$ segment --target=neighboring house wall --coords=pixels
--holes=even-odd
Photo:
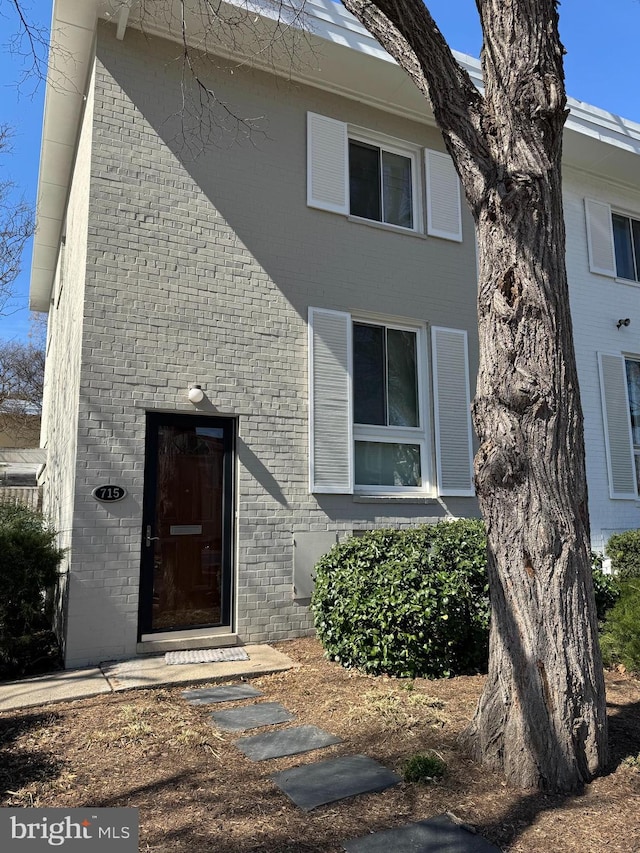
[[[0,485],[0,502],[23,504],[33,510],[41,510],[41,494],[40,490],[37,486],[31,487],[22,487],[18,486],[14,487]]]
[[[88,90],[84,116],[78,146],[66,217],[65,239],[60,251],[49,316],[49,321],[43,405],[43,437],[47,454],[43,491],[43,513],[59,533],[59,545],[66,550],[59,596],[62,608],[68,579],[67,571],[72,562],[77,440],[78,404],[81,381],[81,364],[87,240],[89,216],[89,195],[93,109],[93,84],[91,80]],[[60,612],[58,629],[61,636],[64,630],[65,613]],[[73,641],[74,618],[69,621],[70,641]]]
[[[610,533],[640,526],[640,502],[632,496],[612,499],[610,474],[607,458],[602,399],[602,385],[599,373],[598,353],[640,357],[640,285],[630,281],[591,272],[588,249],[585,198],[610,204],[613,208],[640,219],[640,198],[637,193],[565,167],[563,174],[564,202],[567,233],[567,262],[576,354],[585,424],[586,459],[591,523],[592,546],[602,552]],[[631,453],[627,452],[620,471],[633,486],[633,461]],[[629,413],[626,399],[613,415],[618,418],[623,430],[627,429]],[[630,318],[630,325],[617,328],[618,320]]]
[[[13,417],[10,415],[0,414],[0,449],[5,448],[30,448],[39,446],[40,434],[40,415],[22,415],[18,417]]]
[[[123,43],[115,40],[112,27],[99,25],[96,79],[79,416],[67,666],[136,654],[146,411],[195,412],[185,395],[190,384],[200,383],[207,395],[200,412],[237,417],[236,632],[243,642],[277,640],[312,630],[308,605],[293,600],[294,540],[304,534],[342,535],[377,526],[406,526],[443,517],[478,514],[474,498],[381,497],[309,494],[308,419],[308,308],[329,308],[364,317],[371,314],[469,331],[470,376],[477,374],[475,243],[470,216],[463,212],[463,243],[394,231],[309,207],[306,203],[306,127],[308,110],[428,148],[444,150],[438,131],[337,96],[240,67],[213,80],[217,95],[241,116],[266,115],[268,131],[249,140],[222,135],[218,143],[196,159],[177,143],[180,69],[175,60],[176,46],[129,30]],[[107,481],[127,488],[127,498],[110,506],[94,501],[91,489]],[[68,507],[74,483],[55,483],[65,505],[57,511],[65,530],[69,529]],[[59,472],[71,460],[72,441],[65,437],[66,456],[55,463]],[[77,178],[86,193],[86,162],[80,157]],[[427,408],[429,443],[433,453],[433,428]],[[61,429],[50,415],[52,429]]]

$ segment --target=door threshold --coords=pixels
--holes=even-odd
[[[240,645],[238,635],[234,633],[213,633],[205,635],[201,633],[197,636],[175,636],[171,638],[147,638],[147,636],[137,643],[136,653],[141,655],[148,654],[159,654],[169,651],[221,648]]]

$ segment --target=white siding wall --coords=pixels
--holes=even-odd
[[[609,490],[597,352],[620,352],[640,355],[640,285],[591,273],[589,267],[585,219],[584,197],[606,202],[640,219],[640,195],[611,185],[587,175],[564,168],[564,199],[567,234],[567,262],[578,371],[585,422],[586,458],[592,542],[594,548],[602,550],[612,532],[640,526],[640,502],[633,500],[611,500]],[[630,327],[617,329],[617,320],[630,317]]]

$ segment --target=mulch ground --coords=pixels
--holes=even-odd
[[[302,665],[297,669],[251,681],[265,694],[258,701],[278,701],[296,715],[296,723],[316,725],[343,738],[343,743],[316,752],[258,763],[251,762],[232,744],[239,734],[218,732],[208,724],[211,708],[187,705],[179,688],[134,691],[0,714],[0,806],[138,807],[140,811],[140,851],[180,853],[340,853],[342,840],[450,811],[508,853],[640,853],[640,681],[624,673],[607,673],[611,758],[607,772],[577,795],[558,797],[507,788],[501,777],[474,764],[457,745],[457,738],[472,714],[484,680],[480,677],[408,682],[350,672],[324,658],[319,644],[311,638],[278,644],[280,649]],[[434,749],[447,763],[445,778],[430,784],[405,782],[382,793],[355,797],[304,814],[270,782],[271,774],[304,763],[340,755],[363,753],[401,774],[403,764],[410,756]]]

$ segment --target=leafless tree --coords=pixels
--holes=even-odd
[[[49,35],[48,29],[35,23],[35,18],[32,14],[32,2],[28,0],[0,0],[0,21],[7,21],[3,28],[4,32],[9,34],[7,48],[16,59],[17,85],[22,88],[26,87],[32,91],[46,78]]]
[[[20,263],[25,244],[33,232],[33,217],[31,207],[18,197],[14,183],[6,179],[0,181],[0,315],[6,307],[12,295],[12,287],[21,269]],[[6,126],[0,126],[0,154],[9,151],[10,129]]]
[[[0,420],[3,431],[8,432],[19,441],[33,435],[34,423],[41,414],[45,355],[44,347],[33,343],[5,342],[0,344]]]

